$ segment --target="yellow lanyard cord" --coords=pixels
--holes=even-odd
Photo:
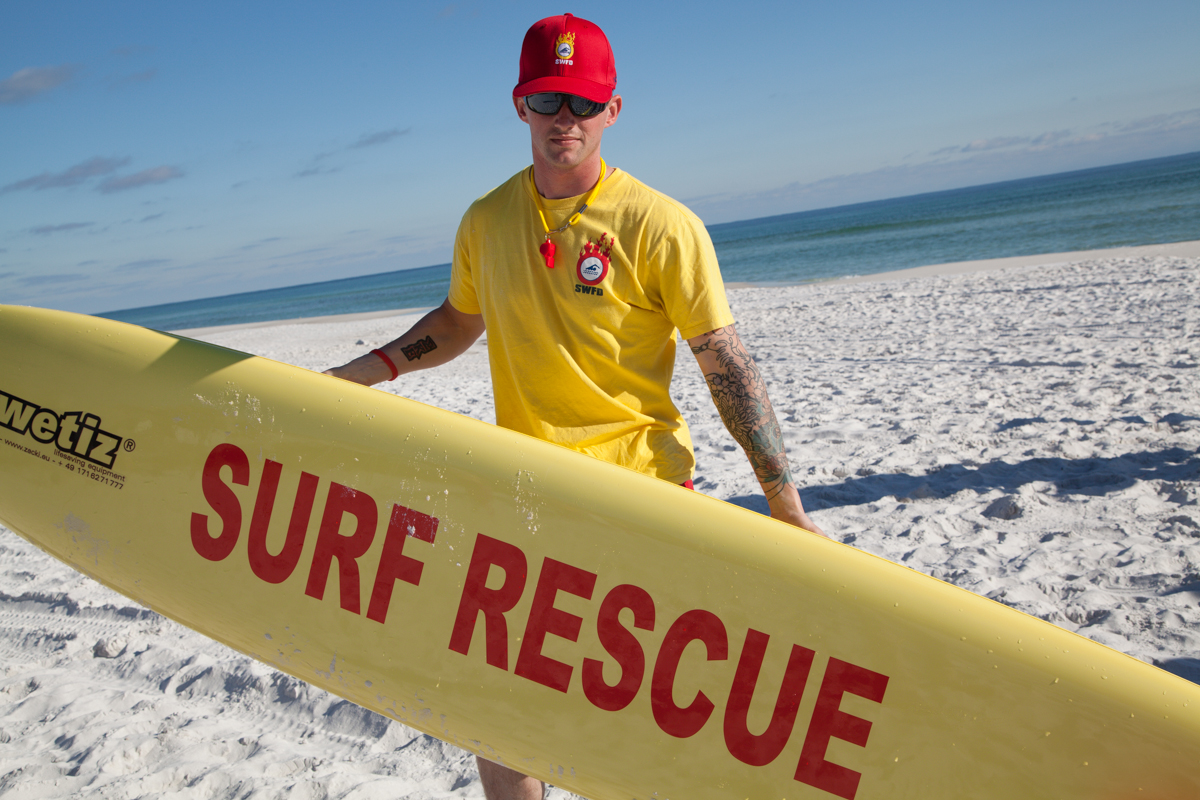
[[[598,194],[606,176],[607,168],[605,161],[601,157],[601,169],[599,178],[585,199],[581,207],[559,228],[551,230],[547,222],[544,208],[541,197],[534,180],[533,169],[530,170],[530,179],[532,191],[548,242],[551,234],[562,232],[579,222],[582,215]]]
[[[554,233],[559,233],[576,224],[580,220],[581,216],[597,196],[606,176],[607,168],[605,161],[601,157],[601,169],[599,178],[589,193],[581,207],[570,217],[566,223],[557,229],[551,230],[547,222],[541,197],[535,182],[532,167],[530,173],[530,180],[534,198],[547,238]]]

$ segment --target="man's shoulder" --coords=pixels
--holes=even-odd
[[[704,224],[696,214],[683,203],[643,182],[625,171],[621,187],[620,203],[627,208],[638,208],[648,221],[667,230],[676,230],[682,227],[704,229]]]
[[[528,168],[520,171],[501,184],[491,189],[473,201],[467,210],[465,216],[502,213],[511,209],[513,202],[518,200],[526,193],[525,184],[528,180]]]

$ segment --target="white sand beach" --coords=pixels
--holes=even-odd
[[[806,507],[832,538],[984,595],[1200,683],[1200,246],[1188,243],[949,265],[805,286],[730,289],[739,330],[767,379]],[[0,798],[481,798],[471,756],[276,672],[115,595],[0,528]],[[318,371],[393,339],[417,314],[393,312],[192,332],[194,337]],[[697,441],[697,490],[762,512],[767,508],[743,454],[723,428],[690,352],[681,347],[673,390]],[[494,423],[485,339],[449,366],[379,388]]]

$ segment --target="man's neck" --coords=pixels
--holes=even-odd
[[[560,199],[572,197],[587,193],[600,179],[601,159],[598,151],[584,162],[569,168],[561,168],[546,163],[535,154],[533,167],[534,171],[534,182],[540,194],[547,199]]]

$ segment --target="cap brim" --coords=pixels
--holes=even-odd
[[[598,103],[607,103],[612,97],[614,90],[609,86],[584,79],[562,76],[545,76],[516,86],[513,91],[513,97],[522,97],[541,92],[562,92],[577,95]]]

